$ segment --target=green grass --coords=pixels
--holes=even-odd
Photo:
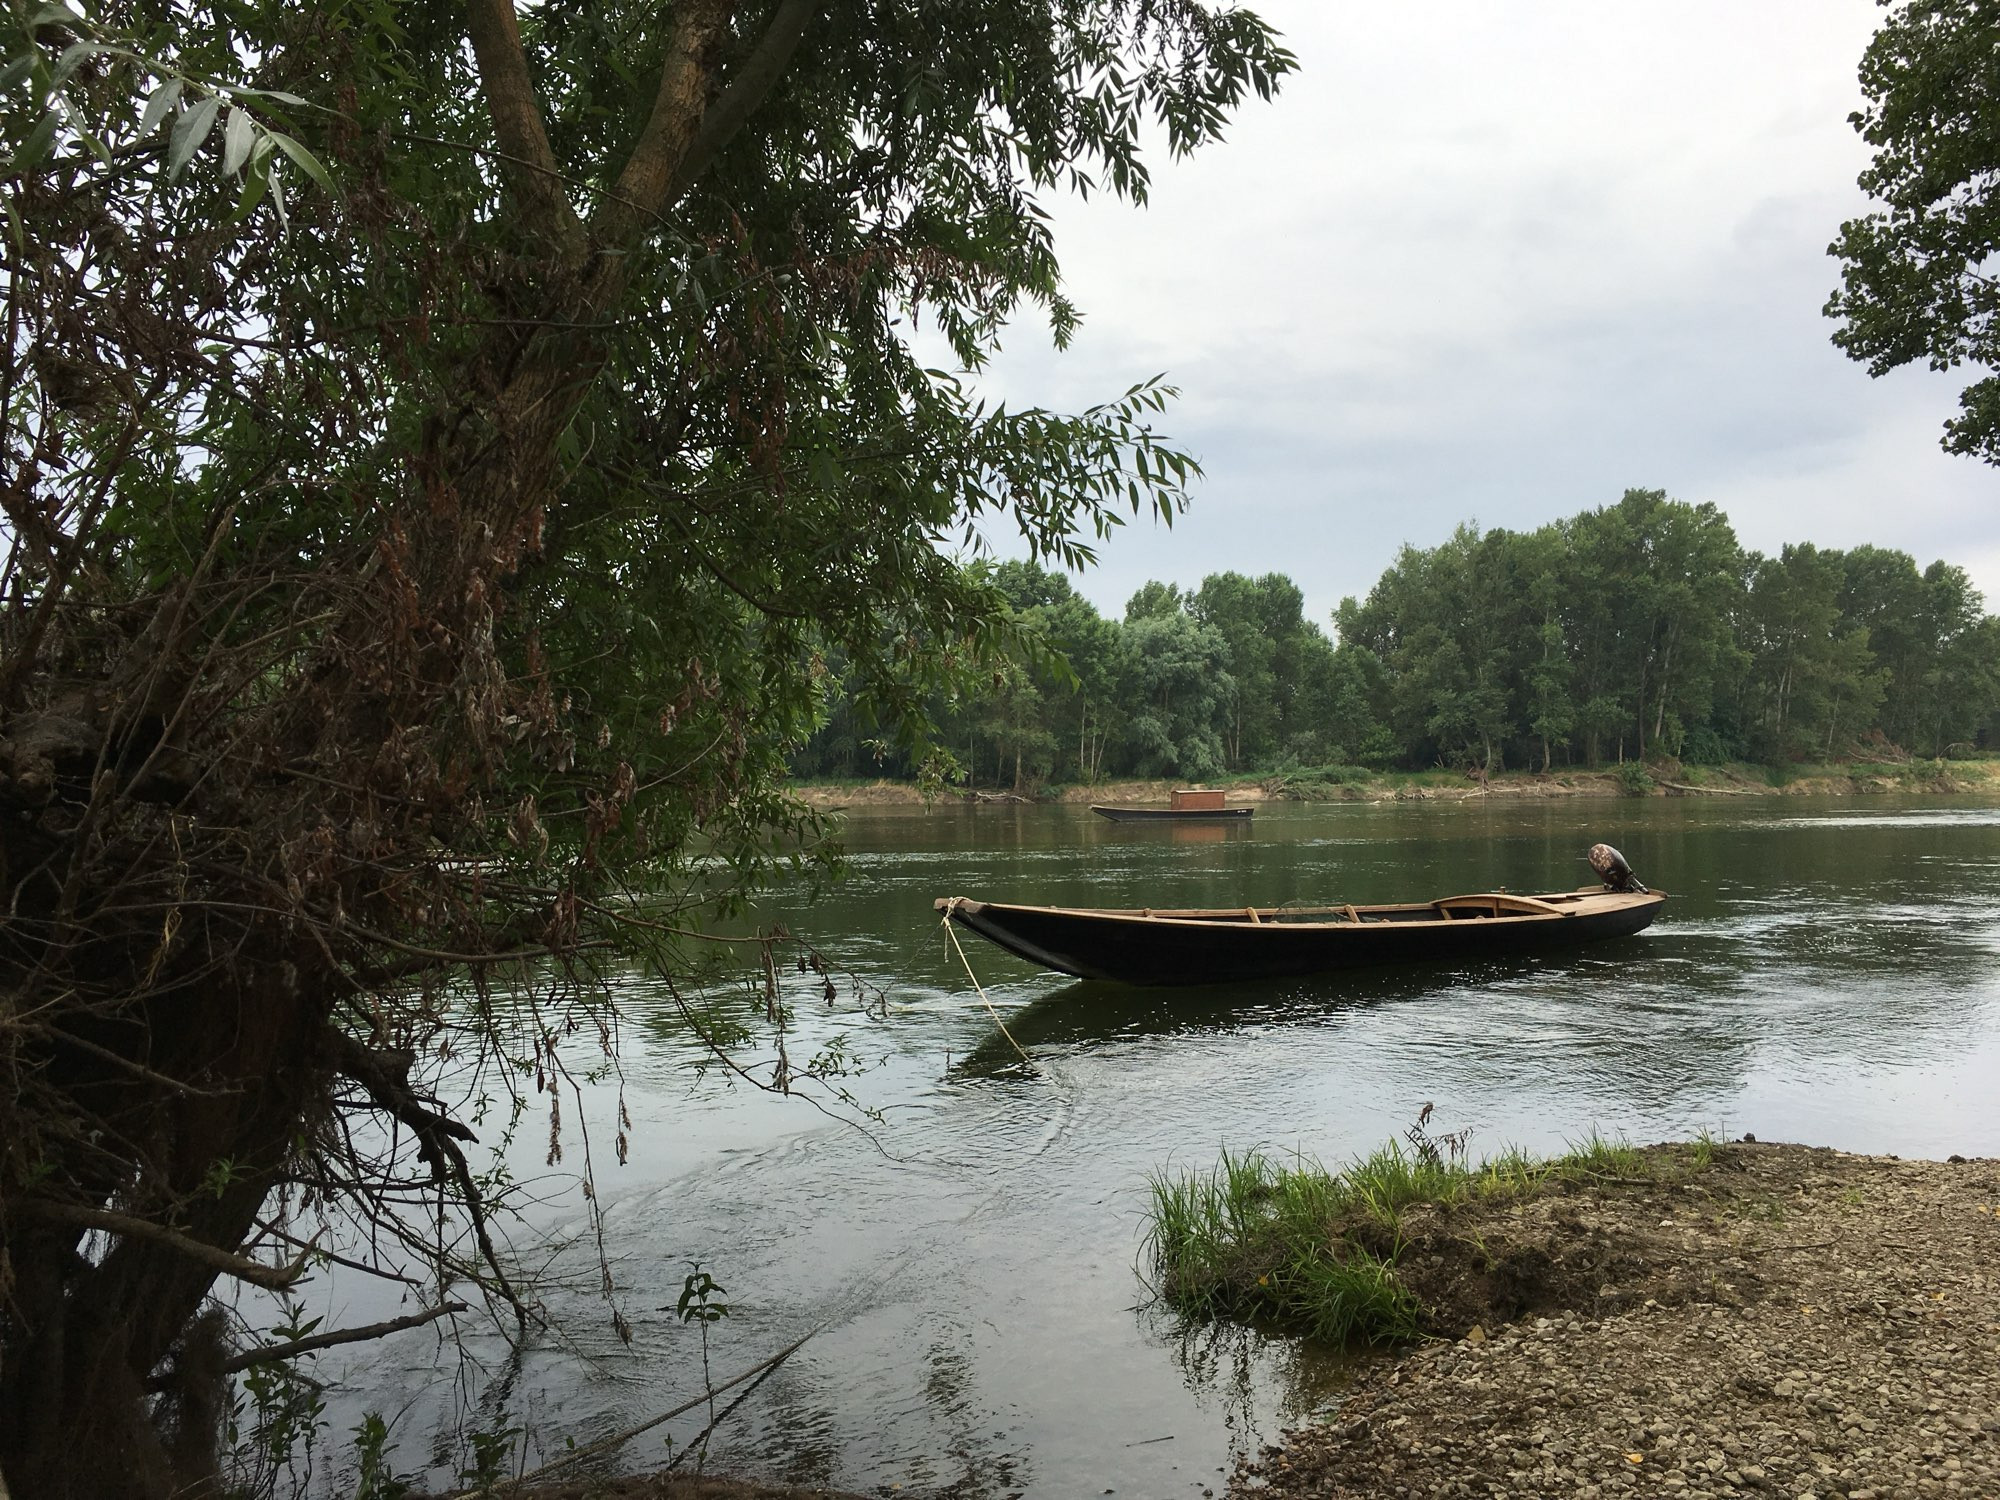
[[[1713,1163],[1715,1149],[1717,1141],[1714,1135],[1705,1127],[1697,1133],[1690,1147],[1692,1165],[1698,1170],[1707,1170]]]
[[[1648,1175],[1643,1153],[1625,1141],[1607,1139],[1593,1128],[1582,1140],[1569,1140],[1570,1153],[1550,1164],[1552,1170],[1564,1176],[1633,1179]]]
[[[1153,1179],[1151,1244],[1156,1282],[1163,1298],[1186,1317],[1274,1323],[1329,1342],[1409,1338],[1417,1332],[1416,1301],[1394,1276],[1390,1260],[1345,1237],[1330,1237],[1326,1230],[1350,1211],[1355,1196],[1344,1178],[1313,1167],[1286,1168],[1253,1150],[1238,1156],[1226,1152],[1211,1173]]]
[[[1337,1172],[1300,1157],[1288,1166],[1257,1150],[1224,1154],[1209,1172],[1153,1176],[1147,1246],[1155,1291],[1162,1301],[1184,1317],[1199,1320],[1227,1319],[1266,1325],[1332,1343],[1405,1341],[1420,1335],[1420,1305],[1395,1272],[1403,1247],[1403,1215],[1412,1205],[1499,1201],[1529,1196],[1564,1181],[1633,1180],[1651,1175],[1639,1150],[1592,1132],[1561,1157],[1541,1160],[1515,1148],[1474,1164],[1413,1152],[1395,1140]]]

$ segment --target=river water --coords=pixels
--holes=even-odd
[[[1185,1330],[1147,1301],[1143,1231],[1149,1175],[1211,1168],[1223,1148],[1295,1153],[1337,1165],[1399,1134],[1429,1102],[1432,1132],[1470,1130],[1474,1156],[1512,1145],[1554,1151],[1592,1131],[1641,1143],[1708,1132],[1919,1156],[2000,1155],[2000,806],[1954,801],[1771,798],[1263,806],[1247,829],[1113,825],[1074,807],[882,809],[848,819],[851,877],[814,905],[781,890],[762,913],[808,936],[835,966],[840,998],[827,1006],[813,977],[787,974],[796,1064],[840,1037],[867,1068],[847,1084],[869,1118],[696,1075],[701,1054],[660,992],[640,976],[623,985],[625,1098],[633,1120],[630,1163],[609,1163],[610,1085],[586,1098],[618,1304],[636,1331],[630,1348],[613,1336],[574,1185],[525,1147],[515,1169],[542,1198],[515,1243],[552,1236],[550,1305],[567,1326],[517,1355],[472,1328],[463,1355],[426,1330],[318,1363],[336,1441],[365,1408],[394,1418],[395,1463],[443,1483],[457,1468],[448,1414],[521,1430],[528,1465],[640,1422],[702,1391],[702,1331],[672,1311],[694,1261],[725,1288],[730,1315],[705,1330],[716,1382],[817,1331],[716,1429],[706,1467],[877,1493],[966,1496],[1203,1495],[1240,1456],[1339,1395],[1339,1358],[1234,1330]],[[1560,958],[1177,992],[1122,990],[1039,972],[964,933],[961,959],[930,905],[940,894],[1108,907],[1410,900],[1500,886],[1529,893],[1588,884],[1583,849],[1601,838],[1672,899],[1648,933]],[[307,1305],[335,1327],[396,1311],[352,1279],[317,1282]],[[609,1468],[653,1467],[702,1429],[704,1408],[624,1445]],[[973,977],[1029,1059],[1002,1039]]]

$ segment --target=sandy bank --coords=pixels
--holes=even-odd
[[[1659,1181],[1606,1182],[1510,1205],[1414,1215],[1400,1269],[1429,1305],[1463,1325],[1460,1337],[1364,1364],[1344,1400],[1234,1475],[1231,1496],[1370,1496],[1839,1496],[2000,1495],[2000,1162],[1914,1162],[1791,1146],[1651,1147],[1676,1167]]]
[[[1613,771],[1508,772],[1485,779],[1432,773],[1384,776],[1332,784],[1280,773],[1257,781],[1224,783],[1231,804],[1259,804],[1275,800],[1320,802],[1462,801],[1490,798],[1525,800],[1643,796],[1835,796],[1910,793],[1929,795],[2000,794],[2000,760],[1917,764],[1908,768],[1867,767],[1819,769],[1777,785],[1757,768],[1665,769],[1649,773],[1653,785],[1637,794]],[[1125,780],[1094,785],[1041,788],[1018,794],[1002,790],[947,790],[937,797],[937,805],[1112,804],[1166,803],[1171,788],[1186,783],[1164,780]],[[822,809],[923,804],[925,796],[914,784],[879,779],[871,783],[799,783],[792,790],[809,805]]]

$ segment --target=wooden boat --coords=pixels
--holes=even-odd
[[[1249,806],[1225,806],[1225,792],[1219,789],[1185,788],[1171,791],[1169,806],[1091,804],[1092,812],[1111,820],[1123,822],[1156,821],[1230,821],[1250,818],[1255,810]]]
[[[1181,810],[1148,806],[1128,806],[1091,804],[1091,810],[1102,817],[1119,822],[1171,821],[1180,822],[1228,822],[1249,819],[1255,810],[1249,806]]]
[[[933,903],[945,916],[1036,965],[1084,978],[1157,986],[1291,978],[1343,968],[1422,961],[1479,959],[1549,950],[1637,933],[1652,922],[1666,899],[1662,891],[1592,887],[1538,896],[1489,891],[1409,904],[1304,908],[1146,909],[1108,910],[1011,905],[953,896]]]

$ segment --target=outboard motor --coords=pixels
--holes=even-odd
[[[1623,855],[1615,848],[1605,843],[1597,843],[1590,848],[1587,854],[1587,861],[1609,889],[1617,891],[1648,893],[1648,889],[1636,876]]]

